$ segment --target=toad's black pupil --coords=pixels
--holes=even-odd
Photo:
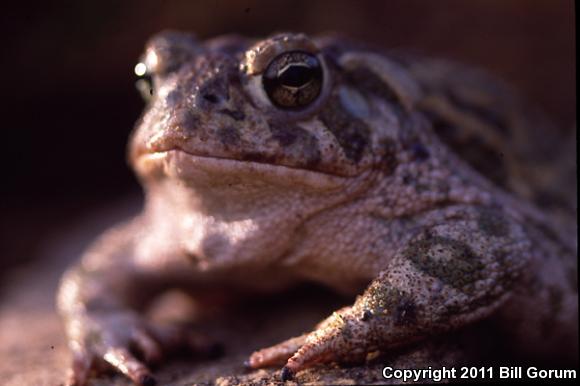
[[[303,86],[309,83],[312,79],[314,75],[314,72],[312,68],[302,65],[290,65],[281,71],[278,78],[281,84],[288,87],[293,87],[298,88]]]

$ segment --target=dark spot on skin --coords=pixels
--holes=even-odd
[[[508,183],[508,172],[504,160],[504,154],[496,150],[492,145],[488,143],[481,137],[473,135],[464,143],[465,148],[462,155],[464,159],[478,171],[501,187],[507,187]]]
[[[381,145],[383,149],[382,160],[378,165],[383,172],[387,176],[392,175],[398,165],[397,154],[396,155],[397,147],[395,142],[386,138],[382,141]]]
[[[241,111],[237,110],[223,109],[221,110],[218,111],[218,112],[229,116],[235,120],[238,121],[240,121],[245,119],[245,114]]]
[[[274,138],[282,147],[286,147],[290,146],[295,143],[298,137],[298,133],[301,129],[291,126],[270,123],[269,127],[272,134],[272,138]]]
[[[314,168],[319,164],[321,157],[318,140],[312,134],[298,126],[287,123],[283,123],[269,122],[269,128],[273,138],[280,146],[284,155],[299,166],[309,168]]]
[[[169,107],[173,107],[178,102],[183,98],[181,98],[181,94],[179,91],[173,90],[168,94],[166,98],[166,102]]]
[[[502,115],[499,111],[496,111],[486,106],[478,105],[471,103],[464,98],[457,95],[453,89],[448,89],[446,93],[447,99],[461,110],[472,114],[476,116],[478,120],[487,123],[490,128],[509,138],[511,133],[508,127],[510,125],[506,121],[506,117]]]
[[[435,112],[429,111],[424,111],[425,115],[431,123],[436,134],[445,142],[449,144],[457,142],[461,131],[451,122],[445,119],[441,116]]]
[[[430,156],[430,154],[423,144],[417,142],[411,145],[411,151],[414,159],[421,162],[427,160]]]
[[[343,108],[338,97],[335,96],[328,101],[326,105],[320,113],[319,118],[335,137],[343,150],[348,159],[356,163],[360,161],[368,144],[370,135],[370,130],[363,121],[349,114],[347,110]]]
[[[474,282],[483,278],[482,266],[476,268],[474,273],[465,273],[466,279],[463,283],[455,281],[457,285],[466,284],[460,290],[465,293],[471,294],[469,301],[466,303],[452,303],[447,305],[445,310],[442,314],[443,317],[453,317],[463,313],[469,313],[480,308],[487,307],[501,299],[504,294],[512,289],[518,278],[519,274],[519,270],[514,264],[514,260],[509,250],[499,249],[492,252],[494,259],[498,264],[499,268],[496,273],[494,285],[486,290],[472,293],[473,287],[469,281]],[[533,283],[539,284],[536,277],[528,286],[531,295],[533,295]],[[455,278],[462,272],[454,272],[448,277]]]
[[[416,319],[416,308],[410,296],[404,291],[397,289],[386,283],[376,279],[367,289],[363,297],[368,307],[368,311],[372,312],[371,316],[378,315],[393,315],[396,324],[402,323]]]
[[[369,320],[373,317],[373,315],[372,311],[368,310],[364,310],[360,318],[361,321],[365,322]]]
[[[223,101],[229,100],[229,88],[226,75],[215,75],[212,79],[208,80],[202,84],[198,92],[200,99],[198,99],[200,108],[209,108],[215,105],[219,104]]]
[[[404,251],[404,256],[408,259],[420,270],[439,279],[443,282],[457,289],[467,293],[472,292],[474,282],[483,279],[483,275],[484,265],[468,245],[460,241],[444,237],[434,235],[416,241],[410,244],[408,248]]]
[[[181,129],[185,132],[193,132],[198,128],[200,120],[198,116],[193,113],[191,110],[181,109],[177,111],[172,119],[171,124]]]
[[[490,236],[500,237],[503,236],[508,236],[509,232],[509,228],[508,224],[506,220],[502,215],[500,211],[489,208],[479,208],[478,213],[479,215],[477,219],[478,226],[481,231]]]
[[[412,181],[412,176],[408,174],[404,174],[402,178],[402,181],[404,185],[409,185]]]
[[[412,300],[408,299],[402,299],[396,308],[395,313],[395,325],[411,325],[416,323],[416,305]]]
[[[494,291],[488,291],[484,292],[479,296],[474,297],[470,299],[468,303],[462,304],[458,303],[454,303],[447,305],[442,313],[442,321],[446,318],[452,317],[456,317],[461,314],[470,313],[476,310],[484,307],[488,307],[500,299],[504,292],[500,290]],[[507,289],[510,288],[503,287]]]
[[[496,150],[491,144],[487,143],[485,139],[474,134],[467,136],[464,135],[465,131],[458,129],[454,122],[441,116],[437,112],[429,111],[423,111],[432,124],[433,129],[439,138],[466,162],[476,170],[496,184],[501,187],[506,188],[508,180],[508,174],[504,159],[504,155]]]
[[[363,90],[378,97],[393,103],[396,106],[401,106],[399,99],[391,87],[387,84],[375,73],[371,70],[365,67],[359,67],[346,73],[346,80],[353,85],[356,89]]]
[[[238,131],[235,127],[228,126],[217,129],[217,135],[223,145],[228,146],[233,146],[239,144],[240,140],[240,135]]]
[[[220,101],[219,97],[214,94],[202,94],[202,98],[210,103],[215,104],[216,104]]]

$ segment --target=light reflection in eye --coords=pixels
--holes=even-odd
[[[146,74],[147,70],[147,68],[145,64],[141,62],[135,66],[134,71],[137,76],[142,76]]]

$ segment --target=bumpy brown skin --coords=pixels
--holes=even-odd
[[[343,293],[360,294],[352,306],[338,310],[309,333],[254,353],[247,363],[254,368],[284,363],[283,379],[317,363],[361,361],[368,353],[406,346],[494,315],[510,334],[513,347],[522,347],[528,354],[570,356],[577,350],[577,282],[575,226],[556,221],[534,204],[534,193],[551,187],[530,163],[534,153],[545,170],[551,159],[541,156],[541,146],[554,134],[527,113],[505,87],[472,70],[448,62],[379,54],[333,38],[310,39],[304,35],[284,34],[256,42],[232,35],[201,43],[190,35],[167,31],[152,38],[142,59],[154,83],[148,107],[137,125],[130,144],[130,161],[146,189],[146,206],[141,216],[104,234],[64,277],[57,299],[74,359],[70,384],[83,385],[91,370],[106,362],[143,386],[155,383],[151,373],[131,349],[137,349],[147,363],[159,360],[164,351],[183,343],[205,351],[209,344],[194,333],[152,325],[138,313],[159,293],[174,286],[198,293],[215,289],[272,291],[302,280],[319,281]],[[275,56],[293,50],[312,53],[322,62],[324,78],[321,94],[307,106],[288,111],[274,106],[262,88],[261,75]],[[550,197],[560,194],[553,188]]]

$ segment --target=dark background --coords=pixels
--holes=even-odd
[[[410,47],[426,53],[455,59],[487,68],[509,81],[523,94],[549,114],[564,131],[572,128],[576,118],[575,71],[574,2],[570,0],[551,0],[339,1],[334,0],[286,1],[215,0],[199,1],[160,1],[78,0],[67,2],[10,2],[1,12],[2,129],[1,133],[2,177],[0,184],[0,274],[7,267],[39,257],[43,245],[61,229],[106,207],[111,202],[130,193],[137,196],[140,189],[125,162],[125,149],[127,137],[143,106],[134,84],[133,68],[148,37],[159,30],[173,28],[194,31],[202,38],[233,32],[260,37],[282,29],[311,33],[335,30],[383,47]]]

